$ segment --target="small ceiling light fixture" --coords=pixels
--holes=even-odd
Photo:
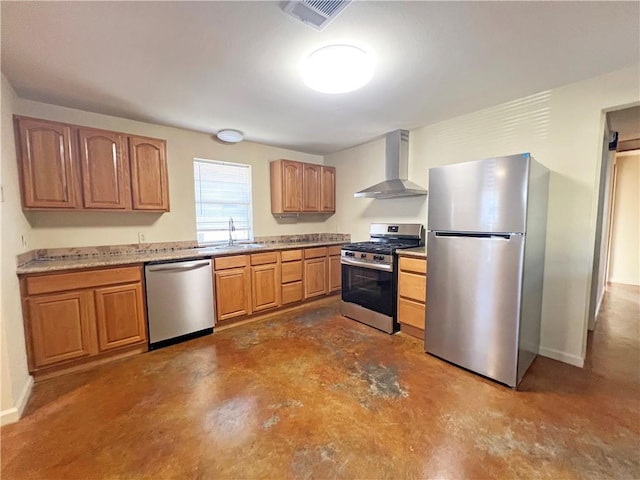
[[[231,143],[237,143],[243,141],[244,137],[242,132],[237,130],[231,129],[225,129],[218,131],[216,135],[218,139],[224,142]]]
[[[364,86],[371,80],[374,72],[375,62],[372,56],[360,47],[346,44],[337,44],[323,47],[315,51],[302,60],[301,67],[301,73],[305,84],[314,90],[324,93],[335,94],[351,92]]]

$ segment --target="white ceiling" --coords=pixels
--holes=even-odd
[[[212,133],[225,127],[243,130],[248,140],[322,155],[371,140],[395,128],[414,128],[509,100],[632,65],[640,62],[640,2],[353,2],[321,33],[282,13],[278,2],[12,2],[2,1],[2,70],[21,97],[85,110]],[[328,43],[352,40],[365,44],[376,52],[377,70],[371,83],[359,91],[333,96],[310,91],[301,80],[296,68],[301,56]]]

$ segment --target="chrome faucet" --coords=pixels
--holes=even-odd
[[[229,245],[233,245],[234,244],[234,240],[232,234],[235,230],[234,222],[232,216],[231,218],[230,216],[228,225],[229,235]]]

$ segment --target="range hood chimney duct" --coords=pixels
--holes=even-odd
[[[405,130],[397,130],[386,134],[385,180],[384,181],[358,192],[354,193],[354,197],[359,197],[376,198],[380,199],[427,195],[427,190],[408,180],[408,151],[409,131]]]

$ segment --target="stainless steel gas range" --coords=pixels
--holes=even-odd
[[[420,224],[389,224],[373,223],[370,228],[370,241],[343,245],[341,252],[342,297],[341,310],[342,315],[361,322],[391,334],[400,329],[397,320],[397,259],[396,250],[424,245],[424,227]]]

